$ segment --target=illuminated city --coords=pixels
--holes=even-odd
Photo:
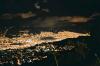
[[[76,38],[80,36],[89,36],[89,34],[73,33],[75,32],[63,31],[65,32],[52,33],[54,32],[42,32],[39,34],[34,35],[32,34],[24,34],[19,37],[9,38],[5,37],[1,37],[0,42],[0,48],[1,46],[0,50],[13,49],[21,49],[33,46],[37,44],[39,44],[51,42],[60,41],[64,39],[71,38]],[[45,38],[48,37],[46,38],[51,37],[55,39],[51,39],[47,40],[49,39],[45,40],[47,39],[43,40],[40,38]]]
[[[100,66],[100,32],[99,27],[100,29],[100,4],[99,0],[0,0],[0,66]]]

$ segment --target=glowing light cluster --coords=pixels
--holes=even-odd
[[[29,47],[34,46],[37,44],[39,44],[51,42],[60,41],[67,38],[76,38],[80,36],[91,36],[89,34],[85,34],[72,32],[68,31],[64,31],[62,32],[55,33],[51,32],[42,32],[39,34],[34,34],[36,35],[32,34],[24,34],[19,37],[10,38],[2,37],[2,39],[0,39],[0,50],[14,49],[21,49]],[[40,38],[45,38],[46,37],[52,37],[55,39],[51,39],[43,40]]]

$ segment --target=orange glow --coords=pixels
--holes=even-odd
[[[35,34],[31,35],[33,34],[25,34],[27,35],[23,34],[22,36],[18,37],[10,38],[2,37],[2,39],[0,39],[0,50],[14,49],[21,49],[33,46],[37,44],[39,44],[51,42],[60,41],[67,38],[76,38],[80,36],[91,36],[89,34],[85,34],[72,32],[68,31],[65,31],[56,33],[50,32],[42,32],[39,34],[33,35]],[[51,39],[47,40],[43,40],[40,38],[44,38],[45,37],[52,37],[56,39],[50,40]]]

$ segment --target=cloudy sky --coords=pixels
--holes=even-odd
[[[32,10],[34,11],[35,7],[34,4],[38,3],[36,4],[41,5],[42,8],[48,8],[50,10],[50,14],[57,15],[85,15],[90,14],[94,12],[99,12],[100,8],[99,10],[100,2],[97,0],[47,0],[46,2],[46,0],[0,0],[0,9],[1,13],[4,12],[18,12]],[[42,1],[44,2],[44,4],[40,4],[42,3]]]

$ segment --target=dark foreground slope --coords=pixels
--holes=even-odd
[[[99,62],[98,58],[99,60],[98,54],[91,49],[90,49],[89,45],[91,44],[92,39],[89,37],[78,37],[80,38],[72,39],[67,39],[60,41],[55,42],[45,43],[31,47],[23,49],[19,49],[11,50],[0,51],[0,63],[3,63],[0,65],[5,66],[20,66],[18,65],[23,66],[28,66],[26,65],[34,66],[32,65],[38,66],[42,66],[40,65],[47,66],[68,66],[66,65],[71,66],[76,66],[74,65],[79,66],[98,66],[100,65]],[[88,43],[87,41],[88,39]]]

